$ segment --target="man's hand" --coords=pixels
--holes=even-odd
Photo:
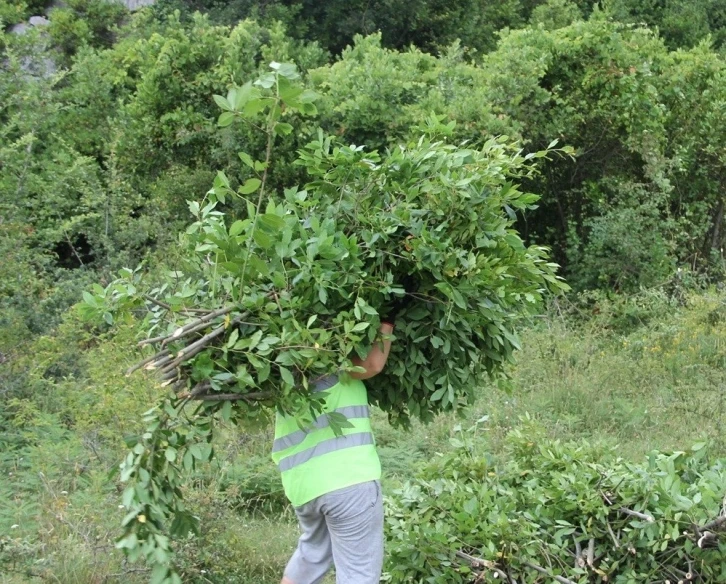
[[[379,342],[377,340],[364,360],[354,356],[352,360],[354,365],[365,369],[365,372],[355,373],[350,374],[351,378],[363,380],[371,378],[380,373],[385,366],[391,347],[391,341],[390,336],[393,332],[394,327],[392,323],[382,321],[379,331],[382,338]]]

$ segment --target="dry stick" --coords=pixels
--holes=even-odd
[[[544,568],[535,564],[528,562],[523,562],[523,565],[536,571],[548,577],[553,579],[561,584],[576,584],[575,582],[564,577],[552,574]]]
[[[200,339],[178,352],[176,358],[161,370],[164,375],[170,373],[185,361],[194,356],[205,348],[208,343],[225,332],[228,327],[223,324],[212,331]],[[236,318],[230,323],[230,327],[238,323],[238,318]]]
[[[149,344],[153,344],[163,340],[167,338],[167,335],[161,335],[161,336],[145,339],[137,343],[137,347],[142,347],[147,345]]]
[[[168,304],[154,298],[148,295],[144,295],[144,298],[148,301],[161,307],[169,311],[173,311],[173,307]],[[207,314],[211,312],[211,311],[207,309],[189,308],[182,308],[179,312],[184,312],[202,314]]]
[[[273,396],[273,392],[251,392],[253,393],[243,394],[232,393],[226,394],[207,394],[197,395],[191,399],[195,399],[205,401],[234,401],[238,400],[253,401],[261,400],[269,398]]]
[[[175,368],[163,373],[160,377],[161,382],[166,382],[170,380],[175,380],[179,378],[179,371]],[[161,384],[164,386],[168,385],[168,383]]]
[[[198,332],[207,328],[212,325],[210,322],[203,322],[191,327],[187,326],[180,327],[175,330],[170,336],[167,336],[162,339],[162,347],[166,346],[170,342],[175,341],[191,334]]]
[[[722,527],[726,524],[726,516],[721,516],[714,520],[704,526],[700,527],[700,531],[715,531]]]
[[[195,320],[181,328],[182,331],[196,327],[208,322],[219,316],[222,316],[234,310],[234,306],[226,307],[212,312],[208,312],[205,316]],[[138,347],[142,347],[146,345],[155,343],[173,338],[173,334],[177,334],[177,338],[184,335],[177,333],[180,329],[176,329],[170,336],[168,334],[140,341],[137,345]]]
[[[594,546],[595,542],[594,538],[590,538],[588,543],[587,558],[587,564],[590,568],[594,568]]]
[[[147,358],[135,365],[126,370],[127,377],[145,365],[157,359],[157,358],[165,356],[169,354],[169,350],[165,350],[151,356]]]
[[[170,354],[169,354],[156,361],[149,364],[144,369],[151,370],[158,369],[163,367],[175,358]]]
[[[575,559],[574,566],[576,569],[584,566],[582,559],[582,553],[581,546],[578,539],[576,535],[573,535],[573,539],[575,544]]]
[[[606,525],[608,532],[612,539],[615,547],[615,549],[619,549],[620,545],[618,540],[613,532],[609,522],[606,521]]]
[[[686,558],[688,569],[687,573],[685,574],[685,578],[690,581],[694,579],[694,574],[692,564],[690,558]]]
[[[500,578],[505,582],[509,582],[510,580],[509,576],[504,572],[496,567],[495,562],[472,556],[461,551],[456,551],[455,554],[459,558],[467,560],[470,564],[472,568],[482,567],[491,571],[499,578]]]
[[[649,515],[642,513],[623,507],[622,507],[617,510],[626,515],[632,516],[651,523],[655,521],[653,517]]]

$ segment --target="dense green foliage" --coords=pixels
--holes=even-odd
[[[703,442],[688,452],[650,453],[646,462],[637,465],[612,457],[581,443],[563,444],[547,440],[527,424],[509,435],[506,461],[492,460],[463,447],[424,469],[419,479],[394,492],[387,508],[391,582],[466,583],[480,573],[487,577],[531,581],[542,578],[566,577],[568,582],[602,581],[623,584],[687,579],[715,582],[726,578],[726,563],[722,550],[704,544],[704,534],[717,529],[726,485],[726,470],[721,462],[709,463]]]
[[[68,311],[95,282],[119,294],[118,270],[144,265],[128,277],[142,280],[136,292],[158,290],[171,273],[193,277],[186,289],[175,284],[151,295],[164,303],[178,295],[182,305],[221,306],[222,296],[208,289],[210,271],[222,261],[188,263],[190,247],[210,245],[231,253],[230,241],[245,249],[245,220],[266,215],[268,232],[251,239],[264,258],[291,225],[283,218],[308,208],[288,188],[307,189],[320,211],[344,172],[354,175],[357,186],[376,185],[382,196],[367,200],[369,212],[380,208],[393,176],[410,197],[416,180],[394,168],[430,155],[448,166],[456,157],[445,143],[477,155],[477,187],[490,188],[503,206],[480,225],[500,225],[510,239],[495,249],[498,261],[517,263],[549,245],[567,280],[580,294],[569,318],[579,322],[556,342],[541,331],[528,333],[539,351],[509,373],[525,379],[514,402],[487,389],[500,411],[516,418],[521,398],[532,411],[552,412],[552,432],[612,433],[629,444],[634,433],[650,447],[688,448],[692,433],[719,439],[722,344],[699,327],[723,322],[721,300],[695,320],[664,322],[662,313],[682,310],[690,289],[723,282],[726,83],[723,53],[726,11],[723,1],[563,0],[356,2],[164,0],[135,14],[101,0],[72,0],[48,12],[50,26],[10,35],[6,27],[44,12],[44,1],[0,0],[0,176],[0,426],[4,500],[0,561],[30,578],[56,573],[62,582],[92,582],[116,573],[133,578],[117,557],[108,565],[91,542],[113,540],[120,517],[109,522],[119,502],[114,468],[121,457],[123,434],[143,438],[140,414],[166,395],[149,382],[120,375],[134,361],[135,332],[151,304],[135,302],[133,315],[121,318],[113,332],[88,326]],[[254,507],[256,499],[277,512],[282,500],[261,436],[247,466],[239,459],[232,473],[209,478],[204,472],[209,436],[190,436],[196,487],[182,486],[188,469],[177,476],[190,513],[200,519],[200,542],[182,541],[176,561],[186,581],[202,580],[224,551],[242,565],[215,574],[214,582],[248,577],[273,581],[286,550],[255,567],[240,549],[253,549],[241,523],[228,531],[208,527],[220,517],[204,507],[224,500],[223,508]],[[317,112],[285,110],[268,166],[261,213],[250,213],[243,193],[257,163],[267,161],[267,134],[245,123],[218,124],[220,109],[213,97],[266,74],[272,62],[296,64],[305,95],[316,94]],[[437,394],[436,410],[451,407],[450,390],[427,375],[430,361],[448,367],[440,350],[462,331],[435,333],[411,318],[404,338],[430,337],[373,389],[379,404],[393,414],[417,414]],[[400,278],[424,266],[426,292],[447,296],[434,282],[464,286],[465,306],[497,280],[466,290],[468,256],[441,251],[420,231],[394,268],[359,255],[357,270]],[[365,297],[366,310],[348,320],[353,326],[328,363],[344,363],[401,291],[392,287]],[[510,331],[534,279],[506,287],[493,310],[508,316],[477,322]],[[364,215],[368,230],[391,229],[386,245],[411,226],[408,204],[389,216]],[[409,478],[414,465],[391,454],[398,442],[427,459],[440,447],[416,450],[405,436],[380,424],[379,434],[389,433],[388,462]],[[502,333],[502,343],[466,355],[492,373],[516,345]],[[552,141],[574,148],[574,157],[539,157],[537,173],[524,172],[519,159],[546,150]],[[352,241],[337,219],[297,230],[306,241],[322,234]],[[386,397],[389,386],[411,367],[412,395],[399,407]],[[345,311],[346,283],[323,288],[311,280],[306,293],[329,292],[330,312]],[[181,371],[202,380],[204,362],[229,358],[218,343]],[[161,334],[194,319],[180,311],[153,310]],[[465,203],[449,197],[427,203],[429,212],[465,217]],[[455,374],[465,402],[480,389],[475,370]],[[488,172],[499,162],[522,189],[506,191]],[[178,236],[194,220],[221,237]],[[186,201],[210,201],[219,190],[224,198],[204,216]],[[297,320],[305,330],[326,328],[310,314]],[[304,146],[320,138],[331,148],[322,155]],[[446,138],[429,136],[431,127],[448,128]],[[676,405],[690,423],[673,424]],[[82,561],[62,563],[77,546]],[[376,157],[375,166],[356,166],[359,159]],[[473,170],[453,164],[450,176]],[[461,238],[459,251],[472,247],[471,239]],[[463,312],[453,294],[444,301]],[[645,389],[634,407],[635,387]],[[636,294],[625,301],[612,293]]]

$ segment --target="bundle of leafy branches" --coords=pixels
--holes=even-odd
[[[709,461],[705,443],[696,444],[690,452],[651,453],[643,464],[628,463],[584,442],[565,444],[547,439],[529,423],[524,430],[516,430],[509,436],[506,462],[476,455],[463,442],[460,449],[425,468],[420,479],[406,484],[390,498],[387,512],[390,582],[423,582],[447,584],[496,581],[506,583],[558,582],[562,584],[605,582],[622,584],[655,583],[723,582],[726,578],[726,548],[724,544],[726,472],[722,461]]]
[[[176,270],[162,275],[127,270],[119,280],[85,295],[84,312],[90,316],[102,314],[107,322],[136,312],[143,346],[154,345],[153,353],[132,369],[152,369],[173,392],[148,414],[149,431],[131,442],[133,449],[123,466],[122,480],[134,479],[123,500],[129,510],[122,547],[142,553],[162,567],[168,558],[163,545],[150,536],[163,533],[167,520],[174,516],[173,532],[184,533],[193,521],[179,506],[180,461],[187,471],[213,454],[210,445],[215,411],[228,421],[258,420],[274,408],[297,416],[302,427],[320,414],[322,395],[313,390],[316,378],[355,371],[351,358],[365,355],[379,338],[380,322],[396,317],[395,342],[386,371],[369,385],[371,400],[387,412],[394,422],[405,423],[412,414],[426,421],[438,413],[472,402],[485,374],[498,378],[518,345],[515,329],[518,320],[538,307],[545,292],[564,288],[542,246],[526,246],[513,227],[517,214],[533,206],[538,196],[521,192],[514,182],[534,172],[532,162],[550,151],[524,154],[505,138],[492,139],[479,150],[445,143],[445,134],[453,128],[432,117],[419,140],[380,154],[358,146],[343,145],[322,134],[300,151],[298,162],[312,179],[303,189],[289,188],[282,193],[268,192],[266,183],[273,160],[275,137],[293,132],[291,121],[315,112],[314,95],[300,86],[294,66],[273,63],[271,72],[214,100],[223,109],[218,125],[225,127],[240,119],[267,133],[266,158],[257,161],[245,151],[238,154],[248,174],[236,186],[221,172],[203,201],[189,203],[195,220],[180,238],[183,262]],[[242,216],[234,221],[225,212],[233,201],[242,200]],[[347,423],[342,416],[329,415],[330,426],[341,432]],[[202,402],[192,412],[184,406],[193,399]],[[159,567],[159,582],[174,575]]]

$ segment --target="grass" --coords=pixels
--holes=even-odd
[[[620,456],[637,461],[653,449],[678,450],[706,440],[715,454],[726,455],[726,438],[722,430],[726,406],[726,296],[714,293],[691,296],[683,305],[660,299],[632,299],[621,305],[600,301],[595,309],[563,316],[555,310],[522,333],[523,348],[513,369],[510,392],[483,386],[478,402],[459,416],[441,416],[429,425],[414,424],[409,432],[389,427],[382,412],[374,412],[373,422],[384,471],[383,487],[390,492],[466,434],[487,452],[500,453],[506,434],[533,417],[552,439],[582,439],[617,447]],[[136,416],[129,408],[147,391],[140,386],[121,391],[123,381],[99,383],[93,378],[122,365],[107,359],[119,352],[111,339],[85,351],[93,365],[87,379],[64,378],[54,383],[64,391],[26,397],[14,406],[26,445],[0,457],[0,584],[52,582],[81,584],[146,581],[140,566],[127,566],[112,548],[121,512],[117,509],[119,494],[108,473],[120,457],[120,449],[109,438]],[[279,477],[269,458],[270,429],[243,434],[231,427],[217,449],[220,456],[203,479],[189,487],[188,502],[201,519],[201,536],[178,544],[178,558],[185,582],[257,584],[276,584],[297,539],[297,525],[281,493]],[[88,406],[72,429],[66,408],[74,408]],[[73,351],[67,340],[61,339],[47,351]],[[94,418],[101,420],[104,427],[94,434]],[[45,383],[43,390],[52,391],[53,384]]]

